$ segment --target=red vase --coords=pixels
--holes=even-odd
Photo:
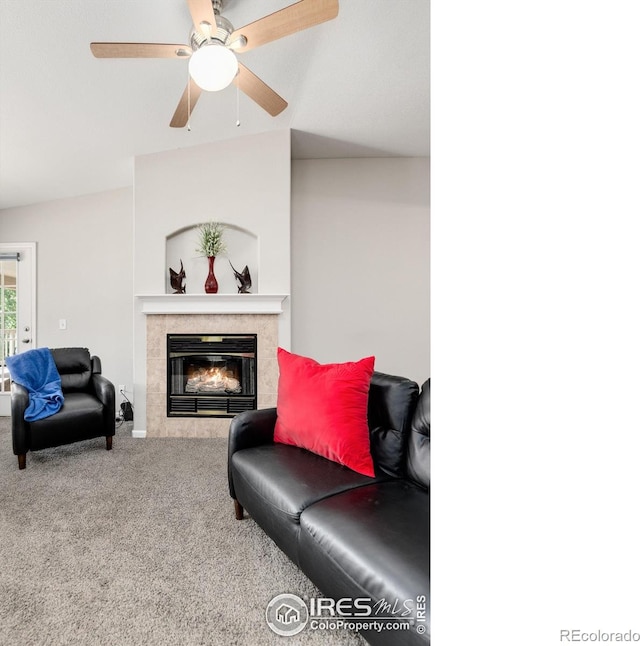
[[[218,283],[214,274],[214,266],[215,256],[210,256],[212,257],[208,257],[209,265],[209,272],[207,278],[205,282],[205,292],[208,294],[214,294],[218,292]]]

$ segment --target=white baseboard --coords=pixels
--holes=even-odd
[[[146,438],[147,433],[146,430],[137,430],[133,429],[132,432],[132,437],[135,438],[142,438],[142,439]]]

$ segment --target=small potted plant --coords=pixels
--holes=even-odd
[[[205,293],[218,293],[218,283],[214,274],[214,265],[215,257],[226,250],[226,245],[223,239],[223,235],[225,228],[223,224],[212,221],[199,226],[198,230],[199,234],[199,245],[196,252],[208,258],[209,266],[209,272],[205,284]]]

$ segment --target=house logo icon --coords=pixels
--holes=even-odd
[[[308,608],[303,600],[296,595],[286,593],[274,597],[269,603],[266,609],[266,617],[267,623],[273,632],[282,636],[291,636],[296,634],[303,630],[308,622],[309,616]]]
[[[295,622],[299,624],[300,618],[300,612],[295,608],[285,603],[283,603],[276,611],[276,619],[284,625],[289,625]]]

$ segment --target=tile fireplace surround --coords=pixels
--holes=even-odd
[[[279,316],[282,312],[282,303],[288,296],[251,294],[243,295],[222,294],[218,295],[179,295],[139,296],[146,319],[146,437],[227,437],[231,418],[200,418],[196,417],[168,418],[166,413],[167,375],[166,337],[170,333],[215,334],[249,333],[257,335],[257,405],[259,409],[276,406],[278,373],[277,358],[277,348],[279,344]]]

